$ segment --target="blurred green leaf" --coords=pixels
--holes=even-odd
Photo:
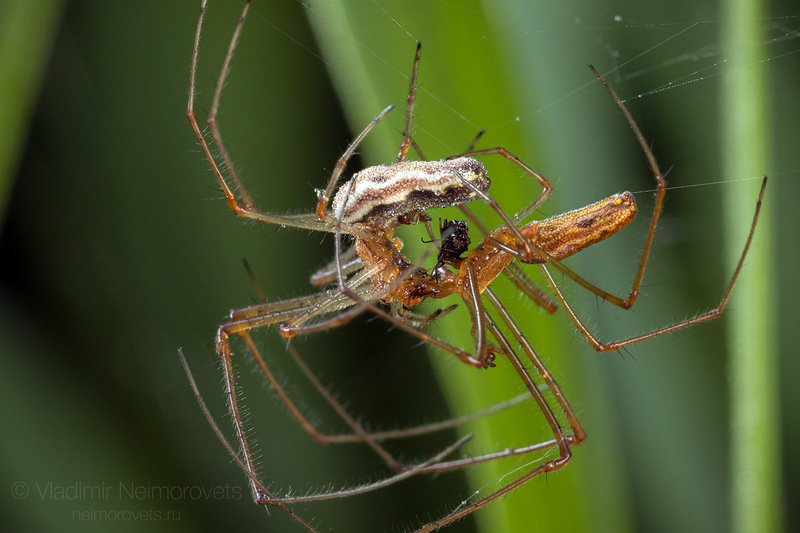
[[[780,458],[779,365],[775,309],[772,304],[777,290],[772,274],[776,262],[774,242],[775,192],[769,186],[752,248],[747,259],[745,274],[735,289],[728,317],[728,340],[730,353],[731,449],[732,504],[734,532],[751,533],[782,530],[781,472],[783,468]],[[730,0],[723,3],[724,17],[722,47],[727,63],[721,96],[723,168],[725,176],[769,174],[772,170],[768,156],[771,141],[768,129],[767,84],[766,69],[762,61],[766,39],[762,21],[768,5],[760,0]],[[755,186],[725,189],[725,229],[726,251],[731,258],[739,255],[750,221],[742,207],[753,204]]]
[[[63,2],[59,0],[5,0],[0,6],[0,99],[0,216],[4,212],[13,177],[20,157],[20,149],[27,133],[30,115],[39,92],[39,85],[50,51],[50,45],[60,17]]]

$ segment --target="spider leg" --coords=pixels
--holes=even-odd
[[[436,530],[468,515],[519,487],[540,474],[557,470],[566,465],[571,457],[570,443],[571,439],[564,433],[555,414],[522,362],[511,346],[509,342],[491,318],[487,316],[487,328],[492,334],[526,386],[530,394],[534,398],[554,435],[554,440],[525,448],[532,452],[551,446],[558,446],[559,456],[540,465],[492,493],[473,503],[459,507],[448,515],[428,523],[418,529],[415,533],[423,533]],[[500,452],[501,456],[488,459],[508,457],[508,453]],[[478,461],[457,465],[454,467],[468,466]],[[541,378],[549,377],[549,373],[545,373]]]
[[[396,483],[418,474],[421,470],[440,461],[471,439],[473,435],[466,435],[427,460],[414,466],[410,467],[399,473],[376,482],[366,484],[348,489],[334,490],[300,497],[276,496],[272,493],[259,481],[252,464],[252,457],[248,455],[242,461],[217,424],[206,405],[183,353],[179,348],[178,354],[198,404],[218,438],[226,449],[249,478],[256,503],[260,505],[274,505],[286,512],[308,531],[315,532],[317,531],[287,506],[291,504],[305,502],[322,501],[353,496],[370,492]],[[230,368],[230,376],[234,372]],[[230,381],[235,386],[236,382]]]
[[[290,398],[280,383],[268,368],[260,352],[252,342],[248,335],[245,341],[256,360],[264,375],[271,385],[273,389],[302,427],[319,444],[353,442],[365,442],[374,447],[374,441],[392,438],[399,438],[436,431],[449,427],[440,422],[417,427],[394,431],[390,433],[366,434],[364,430],[312,371],[296,348],[286,341],[286,347],[295,362],[313,386],[345,423],[353,429],[353,434],[326,434],[313,425]],[[388,466],[398,471],[406,468],[401,465],[384,450],[380,448],[375,450],[386,462]],[[421,321],[428,323],[442,315],[452,311],[455,306],[438,310],[429,316],[419,317]],[[319,272],[312,277],[312,283],[315,275],[321,279],[327,274]],[[266,304],[266,299],[259,287],[259,292],[262,296],[262,301]],[[255,282],[254,276],[248,265],[248,271]],[[241,316],[241,313],[233,312],[232,316]]]
[[[545,258],[547,262],[577,283],[607,301],[622,308],[628,309],[634,304],[637,298],[652,247],[656,229],[662,211],[666,187],[666,182],[654,156],[638,126],[624,104],[610,85],[594,66],[589,65],[595,75],[607,90],[627,121],[644,153],[657,182],[656,199],[645,243],[639,265],[627,297],[618,297],[598,287],[553,258],[526,239],[522,239],[519,231],[502,209],[491,197],[475,188],[476,194],[484,200],[499,215],[521,244],[522,249],[514,250],[499,243],[500,247],[513,254],[524,262],[537,262],[537,255]],[[508,159],[537,179],[543,188],[542,192],[532,203],[513,218],[515,222],[521,221],[533,212],[549,195],[551,189],[546,179],[531,169],[503,147],[496,147],[488,149],[468,152],[463,155],[482,155],[497,154]]]
[[[519,228],[511,223],[510,218],[493,198],[470,183],[464,182],[496,212],[505,223],[506,228],[510,229],[520,244],[519,248],[507,245],[495,239],[494,244],[523,262],[539,263],[540,268],[545,263],[552,266],[581,286],[603,299],[623,309],[629,309],[636,301],[652,243],[652,239],[664,197],[658,197],[650,225],[649,235],[632,288],[627,298],[624,299],[606,291],[581,276],[531,241],[522,237]],[[721,311],[717,309],[709,312],[710,316],[704,318],[704,321],[713,318]],[[750,232],[750,238],[754,231],[758,212],[758,208]],[[766,176],[759,197],[759,207],[766,183]],[[591,344],[593,337],[584,335]],[[603,344],[598,342],[594,346],[598,349]],[[553,286],[552,278],[547,283]],[[734,276],[738,276],[738,268]],[[697,320],[691,319],[692,324]]]
[[[351,194],[355,180],[350,180],[347,184],[347,190],[339,212],[335,214],[334,253],[334,260],[336,267],[336,277],[339,289],[341,293],[347,296],[357,303],[363,301],[361,297],[353,290],[349,287],[345,281],[345,273],[342,261],[342,257],[341,226],[342,222],[340,216],[344,211]]]
[[[355,235],[359,234],[363,237],[369,238],[368,232],[344,224],[339,215],[343,212],[355,182],[354,180],[349,181],[343,204],[338,213],[334,213],[333,217],[326,211],[333,190],[349,160],[355,152],[358,147],[372,130],[395,106],[390,105],[386,108],[370,122],[350,144],[337,162],[327,184],[326,188],[320,197],[316,207],[316,213],[320,221],[332,223],[334,228],[335,260],[337,281],[341,292],[357,302],[362,300],[345,282],[342,263],[341,236],[343,228],[352,228],[347,232]]]
[[[319,381],[305,364],[294,346],[287,343],[287,347],[296,363],[298,363],[306,376],[338,415],[354,433],[356,440],[363,442],[367,445],[392,469],[396,471],[402,470],[403,466],[372,437],[363,428]],[[270,370],[263,357],[247,332],[239,333],[262,373],[278,396],[301,426],[315,441],[321,444],[331,443],[336,441],[320,431],[313,425],[291,399]]]
[[[296,325],[289,326],[284,324],[279,327],[281,334],[287,338],[299,334],[304,334],[337,327],[346,323],[368,310],[388,322],[427,343],[442,349],[458,357],[462,362],[477,368],[484,368],[485,361],[439,338],[418,329],[406,321],[395,316],[381,308],[375,301],[365,300],[337,316],[327,320],[308,325]]]
[[[335,220],[326,211],[330,198],[337,183],[347,164],[352,157],[359,146],[372,130],[395,106],[390,105],[383,110],[356,136],[337,161],[332,172],[327,185],[320,197],[316,207],[316,214],[321,221],[327,221],[332,227]],[[348,226],[342,223],[343,228]]]
[[[543,362],[495,293],[491,288],[487,288],[484,293],[496,311],[544,382],[546,390],[550,390],[570,425],[572,435],[564,435],[559,426],[559,430],[569,446],[579,444],[586,438],[585,432],[560,387],[553,376],[546,368]],[[441,462],[426,468],[425,472],[440,472],[469,466],[482,462],[491,461],[517,455],[522,455],[561,445],[559,434],[555,434],[556,439],[522,447],[504,450],[479,456]],[[504,349],[509,349],[509,344],[502,335],[490,316],[483,311],[485,315],[484,319],[489,329]],[[530,378],[523,376],[523,380],[528,384]],[[516,358],[516,354],[508,354],[512,359]]]
[[[600,296],[623,308],[628,309],[633,305],[638,297],[639,292],[651,251],[656,229],[662,212],[666,190],[666,181],[653,153],[635,121],[627,108],[618,96],[615,91],[596,67],[589,65],[589,67],[608,92],[624,116],[641,147],[656,180],[657,188],[656,198],[642,254],[635,277],[628,295],[624,300],[617,298],[605,298],[602,294],[596,293]]]
[[[656,229],[663,207],[666,185],[663,175],[653,153],[636,123],[627,108],[604,77],[592,64],[588,66],[606,89],[626,119],[643,151],[657,183],[656,199],[645,243],[639,265],[627,297],[623,298],[614,295],[598,287],[552,258],[547,258],[549,263],[589,291],[617,306],[627,309],[631,307],[637,299],[651,251]],[[542,192],[532,203],[513,218],[515,222],[521,221],[533,212],[549,195],[552,189],[545,178],[526,165],[502,146],[488,149],[468,152],[461,155],[482,155],[497,154],[509,160],[537,179],[543,188]],[[509,222],[509,218],[496,203],[487,194],[476,191],[501,217],[509,229],[513,231],[519,242],[523,244],[523,249],[512,252],[525,263],[535,258],[533,251],[542,252],[526,239],[520,239],[519,230]]]
[[[282,324],[279,328],[280,332],[286,339],[298,334],[305,334],[340,326],[349,322],[368,309],[377,310],[381,316],[388,316],[396,322],[403,322],[403,326],[412,327],[397,318],[385,312],[377,307],[376,303],[396,288],[415,272],[415,266],[411,266],[403,271],[385,288],[381,291],[370,290],[369,277],[373,272],[366,269],[362,270],[360,275],[364,277],[352,281],[350,285],[345,284],[341,265],[341,261],[337,261],[337,276],[339,280],[339,292],[357,304],[346,311],[331,318],[309,324],[308,320],[320,314],[316,309],[310,310],[307,315],[300,315]],[[432,243],[420,257],[417,263],[424,263],[436,248]],[[320,305],[328,305],[323,301]],[[337,256],[341,259],[341,255]]]
[[[448,159],[459,157],[468,157],[486,155],[498,155],[506,159],[530,176],[533,177],[542,188],[541,193],[525,208],[513,217],[514,222],[519,222],[526,218],[543,204],[548,198],[552,192],[552,186],[545,177],[525,163],[518,157],[503,147],[500,146],[492,148],[475,150],[469,150],[456,156],[450,157]],[[480,135],[473,141],[477,142]],[[515,225],[509,222],[510,227]]]
[[[403,308],[402,305],[392,308],[392,314],[397,317],[407,322],[412,326],[419,329],[423,329],[439,318],[448,314],[457,309],[456,303],[443,308],[439,308],[428,314],[422,314]]]
[[[406,103],[406,116],[402,142],[395,162],[401,162],[406,160],[409,149],[412,145],[416,145],[412,137],[412,132],[413,113],[416,101],[417,84],[421,50],[422,44],[418,41],[416,46],[415,55],[413,63]]]
[[[232,356],[228,340],[229,334],[234,333],[242,339],[261,372],[279,399],[304,430],[317,442],[323,444],[363,442],[372,448],[386,463],[389,467],[398,472],[407,470],[410,466],[398,462],[376,441],[414,437],[448,429],[501,411],[526,400],[528,395],[521,395],[468,415],[407,428],[368,433],[333,395],[325,388],[294,346],[288,344],[287,348],[295,362],[312,385],[354,433],[332,434],[324,433],[309,420],[293,400],[269,367],[260,351],[250,337],[249,331],[282,320],[292,308],[304,308],[300,306],[316,298],[297,298],[287,302],[276,302],[233,311],[231,324],[221,326],[218,336],[219,353],[225,362],[223,366],[226,370],[226,386],[229,396],[229,405],[234,421],[237,437],[244,436],[244,441],[239,443],[245,457],[243,464],[253,465],[252,456],[244,429],[236,395],[236,384],[228,361]],[[247,320],[246,326],[240,325]]]
[[[230,64],[239,40],[244,23],[251,4],[249,0],[244,5],[233,33],[215,86],[210,110],[206,120],[210,132],[228,175],[233,183],[234,188],[238,193],[242,204],[247,208],[255,210],[255,206],[243,184],[239,178],[222,138],[217,119],[220,102],[223,88],[230,70]]]
[[[543,272],[549,285],[564,308],[573,323],[590,345],[598,351],[603,352],[613,351],[625,346],[682,329],[700,323],[718,318],[724,311],[733,288],[741,271],[752,241],[760,212],[767,181],[766,176],[762,182],[750,229],[740,257],[729,282],[717,306],[694,317],[671,324],[630,338],[604,343],[598,340],[595,335],[590,332],[570,306],[547,268],[546,264],[539,265]]]
[[[397,157],[395,162],[401,162],[406,160],[410,148],[413,148],[420,160],[426,161],[427,160],[413,136],[413,114],[416,101],[417,85],[422,43],[418,41],[417,44],[412,69],[406,103],[406,120],[403,135],[403,140]],[[486,130],[480,129],[465,151],[463,155],[473,151],[478,141],[484,134]]]
[[[207,7],[207,0],[202,0],[193,45],[189,78],[189,92],[186,111],[187,118],[200,146],[202,152],[209,164],[225,196],[229,208],[237,215],[265,224],[275,224],[318,231],[333,232],[333,226],[320,220],[314,214],[288,215],[277,215],[262,212],[256,209],[237,177],[224,146],[216,122],[216,117],[222,88],[242,25],[249,8],[249,2],[245,4],[239,19],[218,79],[209,120],[209,125],[214,139],[220,141],[217,146],[226,169],[230,173],[233,186],[226,179],[199,125],[194,108],[196,95],[197,69],[199,54],[199,47],[203,23]],[[234,190],[238,189],[241,196],[241,203]]]
[[[392,476],[373,482],[345,489],[324,491],[303,496],[290,496],[268,497],[256,503],[263,505],[281,505],[325,501],[365,494],[394,484],[419,474],[426,467],[439,462],[452,453],[472,438],[472,435],[467,434],[425,461]]]
[[[494,413],[516,404],[527,398],[525,394],[464,417],[447,419],[442,421],[386,432],[366,433],[361,425],[349,414],[345,408],[325,386],[307,364],[297,349],[287,341],[286,348],[307,379],[345,423],[353,429],[353,433],[341,434],[332,434],[324,433],[307,418],[292,400],[266,364],[263,357],[248,335],[245,341],[267,380],[276,394],[305,431],[319,444],[355,442],[365,442],[373,446],[373,440],[397,439],[430,433],[466,423],[465,418],[472,420]],[[429,315],[420,315],[409,310],[406,317],[400,315],[400,311],[395,311],[398,316],[414,323],[414,327],[423,328],[440,317],[453,311],[457,306],[453,305],[445,308],[438,309]],[[266,297],[249,264],[245,261],[245,267],[260,296],[262,304],[260,308],[264,310],[266,305],[276,309],[277,303],[267,303]],[[397,471],[407,468],[399,463],[381,448],[378,453],[390,467]],[[248,308],[245,312],[234,311],[230,314],[234,318],[239,317],[252,316],[252,309]],[[323,270],[312,276],[312,283],[315,276],[322,279],[325,275],[331,276],[330,271],[326,274]],[[305,297],[305,301],[314,300]]]
[[[251,446],[244,423],[233,366],[229,336],[235,335],[242,339],[264,378],[269,382],[278,397],[304,430],[318,442],[336,442],[317,429],[306,417],[290,397],[271,371],[260,351],[252,340],[249,331],[272,325],[282,320],[292,311],[284,308],[284,302],[276,302],[275,309],[269,313],[269,303],[254,307],[260,308],[261,314],[252,315],[252,308],[239,312],[233,311],[232,316],[236,317],[247,316],[224,324],[219,327],[216,338],[217,352],[222,361],[226,395],[245,471],[248,475],[252,494],[255,502],[268,502],[273,498],[261,490],[261,484],[252,478],[257,474]],[[398,472],[408,470],[406,466],[401,464],[372,437],[363,428],[333,397],[308,370],[297,353],[290,345],[290,351],[307,376],[340,417],[355,434],[354,440],[364,442],[391,468]],[[294,301],[302,302],[302,298]]]
[[[465,262],[462,267],[466,270],[467,289],[467,293],[464,298],[472,320],[471,334],[473,338],[475,347],[475,353],[479,359],[486,361],[486,366],[495,366],[492,362],[493,358],[493,354],[488,353],[491,351],[486,339],[486,321],[488,317],[482,303],[479,290],[480,290],[472,268],[470,264]]]
[[[411,136],[411,146],[414,150],[417,155],[418,158],[423,161],[427,161],[428,160],[424,155],[416,141]]]
[[[470,466],[478,463],[530,453],[553,447],[559,448],[559,457],[545,463],[479,501],[467,506],[423,527],[420,531],[431,531],[461,518],[516,488],[539,474],[555,470],[565,465],[571,456],[570,445],[579,443],[584,437],[581,429],[579,434],[565,435],[554,413],[540,390],[505,337],[490,317],[486,315],[486,327],[500,344],[503,351],[508,357],[528,389],[528,394],[536,400],[554,434],[554,439],[534,445],[453,461],[444,461],[444,456],[465,441],[460,441],[427,461],[410,467],[402,473],[379,482],[349,489],[326,492],[309,496],[272,498],[259,503],[281,503],[285,504],[335,499],[373,491],[381,487],[424,472],[435,472]],[[513,325],[507,323],[523,346],[528,356],[535,365],[541,363],[532,348]],[[550,387],[559,388],[542,364],[541,376]],[[491,301],[506,322],[511,320],[494,296]]]
[[[317,377],[309,368],[294,346],[286,342],[286,347],[306,377],[345,423],[353,430],[354,434],[338,435],[331,435],[324,433],[311,423],[294,402],[269,368],[260,352],[246,330],[238,334],[245,343],[265,378],[270,384],[274,392],[305,431],[318,443],[323,444],[339,442],[364,442],[371,447],[386,462],[388,466],[396,471],[401,471],[405,467],[399,463],[387,452],[375,442],[375,438],[367,434],[362,427],[321,383]],[[267,303],[265,298],[248,265],[248,271],[256,284],[262,297],[262,305],[256,306],[261,313],[277,312],[286,305],[279,302]],[[232,320],[250,317],[254,316],[252,307],[244,310],[234,310],[231,314]],[[296,306],[302,309],[303,304],[319,299],[315,297],[307,297],[294,300]],[[343,437],[350,437],[347,441]]]
[[[259,482],[253,471],[248,468],[238,455],[227,439],[208,408],[197,385],[182,349],[178,348],[178,352],[179,358],[191,387],[196,401],[212,429],[229,454],[235,461],[256,487],[259,493],[271,498],[273,494]],[[291,517],[307,531],[311,533],[318,533],[311,525],[298,515],[287,505],[278,505],[280,509]]]
[[[572,429],[575,443],[581,443],[585,438],[585,433],[582,427],[559,385],[542,361],[498,297],[491,288],[487,288],[484,292],[501,318],[523,350],[528,358],[551,392],[564,413]]]
[[[337,280],[337,263],[335,259],[324,266],[320,268],[310,276],[310,282],[313,287],[321,287]],[[340,254],[341,271],[344,276],[348,276],[363,268],[364,266],[357,254],[355,248],[352,246]]]
[[[288,346],[290,353],[307,378],[331,407],[353,432],[352,434],[326,434],[313,425],[293,401],[270,369],[260,351],[251,339],[249,331],[282,322],[298,314],[306,321],[320,314],[344,309],[353,303],[334,289],[318,294],[277,302],[259,304],[232,311],[230,321],[220,327],[217,336],[218,353],[224,361],[228,401],[238,439],[247,465],[252,470],[253,462],[236,394],[236,384],[233,377],[229,336],[235,334],[241,338],[263,375],[277,395],[300,425],[316,442],[325,443],[363,442],[369,446],[395,471],[404,471],[411,467],[398,462],[382,447],[378,444],[378,440],[405,438],[429,433],[453,427],[465,422],[489,415],[519,403],[521,398],[515,398],[464,417],[455,418],[414,427],[382,432],[368,433],[319,381],[293,346]],[[432,320],[442,313],[435,313],[427,319]],[[368,275],[362,275],[359,279],[366,280]],[[335,323],[327,328],[336,327]]]
[[[232,356],[227,336],[221,327],[216,339],[217,353],[222,361],[225,391],[237,441],[239,445],[239,452],[243,459],[245,470],[248,475],[252,498],[257,501],[270,496],[262,490],[262,485],[256,482],[257,474],[257,468],[253,456],[252,449],[242,415],[239,403],[239,396],[232,363]]]
[[[542,308],[548,313],[553,314],[557,309],[557,307],[550,297],[541,290],[525,273],[516,263],[510,263],[504,271],[504,274],[517,288],[537,305]]]
[[[541,250],[536,250],[546,258],[548,263],[578,284],[599,297],[623,309],[630,309],[637,300],[651,251],[657,226],[662,212],[666,190],[666,181],[653,153],[635,121],[629,111],[608,82],[595,66],[588,65],[597,78],[606,89],[625,118],[645,156],[656,181],[657,189],[654,206],[649,225],[647,235],[638,267],[627,296],[623,298],[610,293],[590,282]],[[597,348],[604,345],[596,341],[592,342],[593,337],[584,328],[582,332],[589,342]],[[524,262],[527,254],[527,248],[523,253],[511,251]],[[717,309],[715,313],[711,313],[705,320],[711,319],[718,315],[721,309]],[[724,308],[724,301],[727,297],[727,292],[720,305]],[[576,322],[577,317],[570,313],[571,319]],[[734,278],[739,273],[737,268]],[[552,278],[547,282],[552,284]],[[659,334],[668,332],[663,330]],[[691,323],[698,322],[693,319]],[[629,339],[630,343],[636,341]],[[650,337],[645,336],[641,339]]]
[[[531,399],[529,393],[522,393],[512,398],[471,413],[438,421],[398,429],[371,431],[364,434],[376,441],[394,440],[420,436],[453,428],[497,413]],[[289,344],[289,351],[298,366],[321,396],[333,407],[336,412],[345,411],[343,419],[349,419],[348,425],[357,423],[330,391],[323,385],[317,375],[313,372],[297,349]],[[360,432],[336,434],[324,434],[304,418],[305,422],[300,425],[308,424],[309,432],[319,443],[349,443],[364,442]],[[283,389],[278,382],[269,381],[273,387]],[[426,473],[433,466],[425,468]],[[520,454],[518,450],[511,454]],[[403,465],[402,469],[409,468]]]
[[[480,139],[482,138],[486,131],[485,129],[480,129],[465,150],[464,153],[469,153],[474,151]]]

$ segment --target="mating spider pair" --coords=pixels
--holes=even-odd
[[[217,331],[216,348],[222,363],[227,397],[239,451],[234,450],[209,413],[181,353],[182,360],[197,399],[215,432],[246,475],[257,504],[283,509],[308,531],[315,529],[292,509],[292,504],[340,498],[365,493],[419,474],[445,471],[555,448],[559,455],[541,463],[490,494],[419,528],[419,532],[438,529],[471,513],[543,473],[560,469],[571,459],[571,448],[585,440],[585,432],[560,387],[490,285],[499,275],[505,275],[527,296],[550,313],[557,305],[527,277],[520,264],[537,264],[556,300],[587,342],[598,351],[606,352],[716,318],[722,313],[752,241],[766,184],[764,178],[747,240],[731,279],[718,305],[705,313],[630,338],[609,342],[600,341],[574,312],[551,273],[551,267],[604,300],[628,310],[637,300],[664,202],[666,183],[654,156],[628,110],[598,70],[590,67],[625,117],[645,155],[658,187],[640,263],[627,296],[619,297],[603,290],[562,264],[561,260],[621,230],[636,217],[636,205],[630,192],[617,194],[585,207],[546,219],[524,223],[553,191],[549,181],[503,147],[475,150],[474,143],[463,153],[438,161],[425,161],[411,134],[421,46],[417,45],[410,81],[402,142],[394,164],[367,167],[339,186],[346,165],[366,137],[393,108],[389,105],[360,132],[338,160],[324,190],[319,193],[315,213],[299,215],[275,215],[258,210],[243,187],[228,156],[217,123],[217,113],[230,62],[250,4],[246,3],[235,29],[217,81],[207,122],[211,139],[205,139],[194,110],[199,43],[208,1],[203,0],[196,30],[191,63],[187,118],[234,214],[261,223],[333,233],[335,245],[333,262],[310,277],[313,286],[326,287],[311,295],[235,309]],[[291,344],[286,347],[311,383],[352,431],[345,435],[324,435],[307,419],[276,378],[250,335],[253,330],[274,326],[284,338],[338,327],[367,312],[479,369],[490,368],[505,358],[512,366],[549,425],[552,440],[459,459],[447,459],[469,437],[461,439],[421,464],[402,464],[383,447],[384,440],[419,436],[463,423],[463,418],[392,431],[367,432],[321,384]],[[362,442],[372,449],[395,473],[381,481],[353,488],[300,496],[272,494],[259,479],[244,422],[232,362],[230,336],[238,336],[281,401],[315,441],[330,443]],[[521,169],[541,187],[541,193],[522,211],[511,217],[488,193],[490,181],[483,165],[475,156],[499,155]],[[455,306],[446,307],[426,316],[413,311],[424,300],[454,296],[460,297],[471,317],[474,351],[465,351],[425,331],[425,326]],[[415,262],[401,254],[402,243],[394,234],[398,225],[424,223],[434,244]],[[484,238],[470,250],[467,221],[446,222],[440,226],[440,238],[434,240],[426,211],[433,208],[457,206]],[[504,222],[498,228],[488,232],[465,204],[479,200],[485,202]],[[420,266],[438,246],[436,266],[430,272]],[[546,388],[558,404],[551,407],[543,393]],[[511,404],[507,403],[473,415],[483,416]],[[556,414],[561,409],[569,427],[564,429]],[[352,245],[343,252],[342,235],[352,239]],[[416,150],[420,160],[407,160],[410,149]]]

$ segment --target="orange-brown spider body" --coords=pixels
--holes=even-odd
[[[443,268],[432,274],[414,265],[400,253],[398,239],[394,238],[392,228],[381,228],[371,222],[358,222],[370,229],[365,233],[373,237],[357,237],[355,248],[365,267],[375,271],[372,278],[373,285],[381,292],[386,292],[382,302],[389,304],[397,301],[410,310],[426,298],[443,298],[455,294],[468,298],[469,276],[467,271],[472,270],[480,294],[490,285],[516,257],[512,251],[524,248],[509,228],[502,226],[486,236],[481,243],[470,251],[467,257],[458,262],[458,272]],[[519,228],[519,232],[540,254],[527,263],[545,263],[550,259],[561,260],[615,234],[632,222],[636,214],[635,200],[629,192],[623,192],[584,207],[543,220],[532,222]],[[408,269],[413,269],[398,283],[400,275]],[[346,188],[346,183],[339,192]]]

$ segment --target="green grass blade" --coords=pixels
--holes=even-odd
[[[742,533],[781,531],[781,465],[780,461],[777,330],[774,303],[776,291],[774,283],[775,251],[772,246],[773,220],[772,196],[769,187],[754,243],[747,260],[746,271],[735,290],[732,307],[727,314],[730,351],[732,522],[735,531]],[[761,60],[763,56],[765,3],[757,0],[732,0],[724,4],[723,53],[729,62],[722,93],[723,141],[723,167],[725,176],[754,175],[765,173],[768,167],[767,155],[770,144],[767,125],[766,67]],[[726,249],[730,257],[738,256],[749,221],[741,206],[752,205],[756,186],[725,188],[725,227]]]

